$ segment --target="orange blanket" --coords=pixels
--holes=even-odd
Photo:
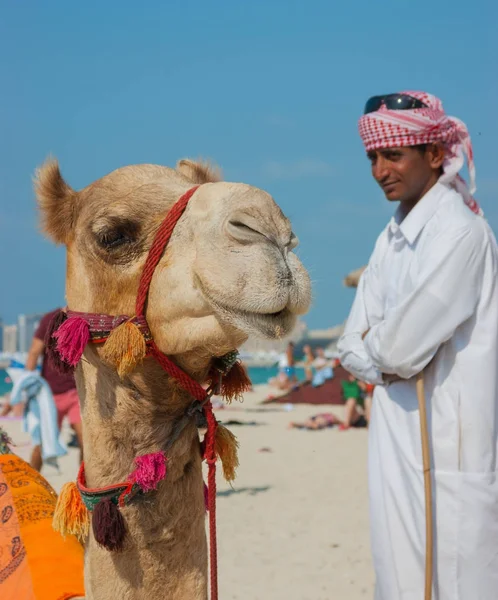
[[[20,458],[12,454],[0,454],[0,600],[65,600],[84,595],[83,570],[83,548],[75,537],[69,536],[65,539],[52,529],[52,519],[56,503],[57,495],[45,479]]]

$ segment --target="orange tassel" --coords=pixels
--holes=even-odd
[[[147,349],[145,340],[139,328],[130,321],[123,323],[113,330],[110,334],[102,349],[102,358],[110,364],[116,367],[119,375],[122,378],[132,372],[136,367],[145,358]]]
[[[241,401],[244,393],[251,390],[252,384],[244,367],[239,361],[236,361],[228,373],[222,377],[221,386],[221,396],[229,403],[235,399]]]
[[[219,423],[217,425],[215,439],[215,453],[222,463],[223,473],[227,482],[232,482],[236,476],[236,470],[239,465],[238,452],[239,444],[234,434],[224,426]]]
[[[74,482],[70,482],[65,484],[62,488],[57,501],[52,523],[53,529],[61,533],[64,538],[67,535],[74,535],[82,542],[88,536],[90,521],[89,513]]]

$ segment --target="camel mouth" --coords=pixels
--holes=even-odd
[[[287,307],[277,312],[268,313],[254,312],[226,307],[222,307],[223,314],[229,312],[230,316],[230,321],[238,328],[248,334],[252,334],[258,337],[262,337],[270,339],[279,339],[290,333],[296,321],[296,316]]]
[[[277,311],[269,312],[248,310],[222,302],[218,299],[202,284],[201,280],[197,278],[198,286],[202,291],[204,296],[213,309],[218,319],[234,327],[248,335],[253,335],[257,337],[269,339],[281,339],[291,332],[297,320],[297,315],[286,306]]]

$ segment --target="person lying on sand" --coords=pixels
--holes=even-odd
[[[337,425],[342,429],[346,429],[344,422],[340,420],[337,416],[332,413],[321,413],[310,417],[304,423],[290,422],[287,428],[291,429],[295,428],[297,429],[318,430],[328,428]],[[350,426],[355,428],[366,427],[367,423],[363,415],[358,414]]]

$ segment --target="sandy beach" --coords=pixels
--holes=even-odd
[[[260,402],[268,393],[268,386],[257,386],[254,392],[246,394],[244,401],[217,412],[217,418],[223,422],[234,420],[255,425],[230,425],[231,430],[240,438],[240,466],[233,490],[219,475],[218,480],[218,531],[220,598],[226,600],[354,600],[372,598],[374,577],[371,565],[369,542],[366,462],[367,454],[367,433],[365,429],[340,432],[337,428],[320,431],[287,430],[287,425],[291,420],[298,421],[316,412],[331,411],[341,416],[342,407],[296,405],[290,412],[280,404],[261,406]],[[58,491],[65,482],[76,477],[78,451],[70,448],[70,453],[60,461],[60,475],[50,466],[44,467],[43,474]],[[21,432],[21,421],[1,419],[0,423],[9,433],[18,446],[16,452],[24,458],[30,455],[29,437]]]

